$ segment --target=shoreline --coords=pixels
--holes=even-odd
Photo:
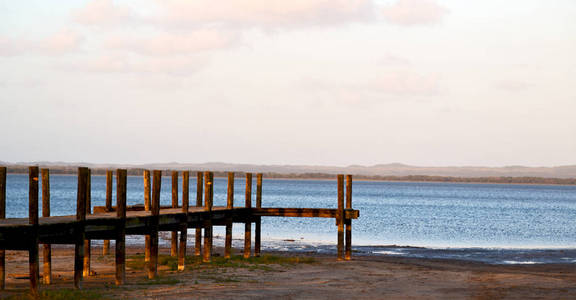
[[[300,253],[280,251],[267,251],[262,254],[288,259],[293,258],[303,259],[301,263],[281,263],[249,264],[244,267],[233,264],[217,266],[201,265],[192,266],[185,272],[172,271],[167,266],[160,266],[158,280],[148,281],[144,270],[133,267],[131,260],[142,255],[143,248],[128,246],[127,283],[124,287],[114,287],[114,255],[101,256],[101,246],[95,246],[92,251],[92,268],[96,275],[84,279],[82,293],[95,293],[105,298],[150,299],[196,299],[200,298],[233,299],[264,299],[274,297],[320,299],[353,298],[367,299],[380,298],[401,299],[405,298],[426,299],[463,299],[472,298],[487,299],[500,298],[523,299],[555,299],[576,297],[576,269],[573,264],[503,265],[493,265],[477,262],[439,259],[405,258],[385,256],[365,256],[354,254],[351,261],[338,261],[331,255],[312,253]],[[26,295],[28,286],[27,267],[27,253],[23,251],[7,251],[7,265],[6,290],[0,293],[0,298]],[[53,286],[41,285],[41,291],[58,292],[72,288],[73,247],[64,245],[53,246]],[[162,247],[159,252],[165,256],[170,252],[168,248]],[[221,255],[222,248],[215,248],[215,253]],[[188,254],[193,253],[193,248],[187,248]],[[235,253],[240,254],[242,250],[236,249]]]

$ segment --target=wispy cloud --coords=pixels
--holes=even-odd
[[[0,37],[0,56],[13,56],[27,54],[52,55],[59,55],[75,51],[79,49],[84,38],[79,34],[69,29],[66,29],[42,39],[36,40],[14,39],[15,38]]]
[[[404,26],[427,25],[433,25],[441,22],[444,16],[448,13],[448,9],[432,0],[399,0],[391,5],[386,6],[382,9],[382,13],[386,21],[390,23]]]

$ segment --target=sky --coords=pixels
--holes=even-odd
[[[103,163],[204,162],[328,165],[370,165],[396,162],[424,166],[551,166],[576,164],[576,0],[291,0],[159,0],[23,1],[0,0],[0,162],[54,161]]]

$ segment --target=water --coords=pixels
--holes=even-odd
[[[511,263],[576,262],[576,186],[510,185],[482,184],[368,182],[355,181],[353,189],[353,207],[360,210],[360,218],[353,222],[354,249],[365,254],[465,259],[494,263]],[[336,227],[333,219],[289,218],[262,218],[263,248],[298,251],[333,252],[336,238]],[[263,207],[293,207],[336,208],[336,181],[312,180],[265,180],[263,184]],[[51,215],[75,215],[76,188],[77,177],[51,174]],[[28,217],[27,207],[28,175],[9,174],[7,180],[7,217]],[[143,183],[141,177],[128,177],[127,205],[143,204]],[[96,206],[103,206],[105,202],[105,176],[92,176],[92,203]],[[215,178],[214,205],[226,205],[226,178]],[[165,205],[171,204],[170,177],[163,177],[161,203]],[[237,179],[235,186],[235,203],[241,207],[244,202],[244,179]],[[190,194],[191,204],[195,202],[195,178],[190,179]],[[216,227],[216,246],[224,233],[222,228]],[[242,228],[235,226],[235,237],[242,238]],[[140,238],[132,238],[131,242],[139,242]],[[241,240],[236,240],[240,248]]]

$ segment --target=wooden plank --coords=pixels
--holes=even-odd
[[[91,242],[88,238],[84,242],[84,251],[83,272],[83,276],[86,277],[90,276],[91,272],[91,264],[90,266],[91,258]],[[89,215],[92,213],[91,204],[91,171],[92,170],[88,169],[87,181],[86,196],[86,214]]]
[[[196,199],[196,207],[203,207],[203,199],[202,201],[203,193],[203,173],[201,172],[197,172],[197,178]],[[201,246],[202,239],[202,228],[196,228],[195,231],[195,256],[201,256],[202,254],[202,244]]]
[[[112,195],[113,175],[113,171],[111,170],[107,170],[106,173],[106,194],[105,211],[108,212],[112,210]],[[109,254],[110,244],[110,240],[104,240],[102,253],[104,256]],[[96,208],[95,211],[96,213]]]
[[[41,169],[42,185],[42,217],[50,217],[50,188],[49,169]],[[50,285],[52,281],[51,270],[51,244],[43,244],[43,281],[45,285]]]
[[[245,223],[244,243],[244,258],[249,258],[251,254],[251,221],[249,221]],[[252,174],[250,173],[246,173],[246,177],[245,198],[245,207],[247,208],[251,208],[252,182]]]
[[[179,173],[176,171],[172,171],[172,186],[171,184],[172,190],[172,208],[178,208],[178,181]],[[177,257],[178,253],[178,231],[172,231],[171,234],[171,248],[170,255],[173,257]]]
[[[189,171],[184,171],[182,174],[182,211],[185,215],[184,221],[185,219],[186,221],[181,223],[180,238],[179,242],[178,257],[178,271],[185,271],[185,263],[187,244],[187,232],[188,228],[187,224],[189,204]]]
[[[84,225],[86,218],[86,205],[88,168],[80,167],[78,170],[77,201],[76,214],[76,221],[78,221],[78,229],[74,238],[75,242],[74,276],[74,287],[77,289],[81,288],[83,268],[84,250]]]
[[[344,260],[344,175],[339,174],[337,175],[338,201],[338,206],[337,223],[338,227],[337,244],[337,260]]]
[[[323,218],[337,218],[338,213],[338,209],[312,208],[253,208],[252,211],[254,216],[279,217],[300,217]],[[350,219],[357,219],[359,216],[359,210],[344,210],[344,214],[345,218]]]
[[[6,215],[6,175],[7,171],[6,167],[1,166],[0,169],[0,221],[5,219]],[[5,250],[0,248],[0,290],[5,290]]]
[[[255,220],[255,237],[254,252],[254,256],[259,257],[261,253],[261,217],[256,217]],[[257,176],[256,203],[256,208],[261,208],[262,204],[262,180],[263,174],[258,172]]]
[[[232,238],[233,222],[231,218],[226,219],[226,228],[225,233],[226,231],[225,242],[225,247],[224,258],[231,258],[232,252]],[[227,191],[227,209],[233,209],[234,205],[234,182],[235,180],[233,172],[228,172]]]
[[[126,201],[127,179],[127,170],[123,169],[117,169],[117,176],[117,212],[116,216],[118,220],[115,255],[116,268],[115,285],[123,285],[126,279],[125,270],[125,234],[126,212]]]
[[[38,238],[38,228],[39,220],[38,216],[39,176],[39,169],[36,165],[29,167],[29,224],[33,226],[32,233],[32,237],[30,242],[29,255],[29,268],[30,284],[31,290],[34,295],[37,295],[38,290],[39,268]]]
[[[212,189],[213,185],[213,172],[204,172],[204,182],[205,180],[204,189],[204,209],[209,215],[207,219],[204,224],[204,245],[203,262],[211,262],[212,250],[212,231],[213,233],[211,214],[212,209],[213,191]]]
[[[350,260],[352,251],[351,246],[352,248],[352,223],[351,219],[345,219],[345,260]],[[346,175],[346,209],[352,209],[352,175]]]
[[[158,254],[158,218],[160,211],[160,202],[161,182],[162,172],[159,170],[153,170],[153,189],[152,196],[151,211],[153,218],[152,225],[150,229],[150,247],[149,251],[150,255],[150,259],[148,263],[148,278],[153,279],[157,276]]]

